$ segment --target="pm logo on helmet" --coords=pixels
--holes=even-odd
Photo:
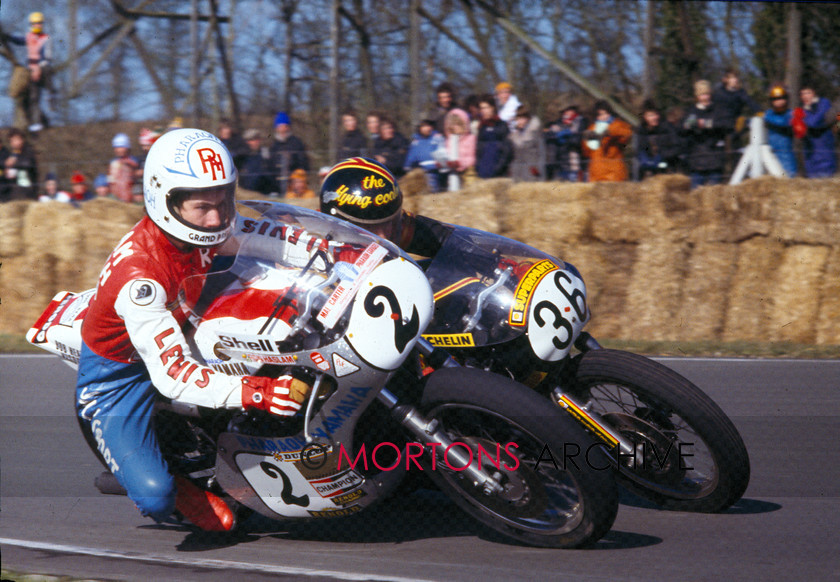
[[[202,164],[202,169],[205,174],[212,173],[212,179],[217,180],[217,171],[221,173],[221,177],[223,180],[226,176],[223,160],[221,154],[211,148],[210,147],[197,149],[197,153]]]
[[[228,173],[234,174],[232,161],[222,145],[215,136],[203,131],[197,131],[193,134],[182,137],[175,148],[172,160],[174,167],[164,166],[167,172],[195,178],[211,175],[212,181],[229,179]]]

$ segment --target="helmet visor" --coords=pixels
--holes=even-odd
[[[200,232],[211,233],[221,232],[230,227],[235,215],[234,198],[236,183],[232,182],[228,184],[203,188],[178,188],[172,189],[167,197],[167,203],[171,215],[177,220],[189,228]]]

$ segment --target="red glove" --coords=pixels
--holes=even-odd
[[[242,380],[242,401],[244,409],[256,409],[263,410],[278,416],[292,416],[297,412],[308,395],[311,388],[308,384],[289,375],[285,375],[276,379],[265,377],[245,376]]]
[[[458,161],[456,160],[451,160],[447,162],[447,167],[453,170],[457,170],[458,168]]]
[[[800,107],[793,110],[791,124],[794,136],[799,139],[803,138],[807,133],[807,127],[804,121],[805,114],[803,108]]]

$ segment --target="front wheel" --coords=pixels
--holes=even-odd
[[[619,467],[619,481],[633,492],[668,509],[698,512],[717,512],[728,508],[742,496],[749,482],[750,468],[748,453],[737,429],[721,409],[695,385],[669,368],[642,356],[617,350],[599,349],[583,353],[578,363],[573,392],[584,404],[585,408],[596,413],[635,445],[639,453],[635,458],[623,454],[615,459]]]
[[[610,530],[617,514],[618,497],[614,474],[599,445],[577,424],[534,392],[509,379],[479,370],[463,368],[446,368],[433,373],[426,383],[422,402],[427,418],[436,420],[456,446],[489,471],[502,485],[501,490],[489,493],[478,487],[459,470],[446,462],[445,452],[429,475],[450,498],[471,516],[505,536],[535,546],[562,548],[582,547],[594,543]]]

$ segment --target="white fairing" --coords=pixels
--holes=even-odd
[[[528,318],[528,337],[535,355],[545,361],[558,361],[569,354],[573,342],[589,319],[589,313],[585,298],[586,292],[583,281],[568,270],[557,270],[550,273],[541,280],[535,290],[530,303]]]
[[[395,370],[403,361],[430,320],[433,312],[433,294],[424,273],[414,264],[403,259],[397,259],[379,265],[363,283],[354,300],[346,339],[362,359],[374,367],[385,370]]]
[[[312,517],[317,512],[328,512],[337,510],[336,504],[329,498],[346,493],[360,486],[364,481],[362,477],[351,469],[325,479],[307,479],[292,462],[282,461],[267,455],[241,452],[236,455],[235,461],[239,470],[263,502],[276,514],[287,517]]]

